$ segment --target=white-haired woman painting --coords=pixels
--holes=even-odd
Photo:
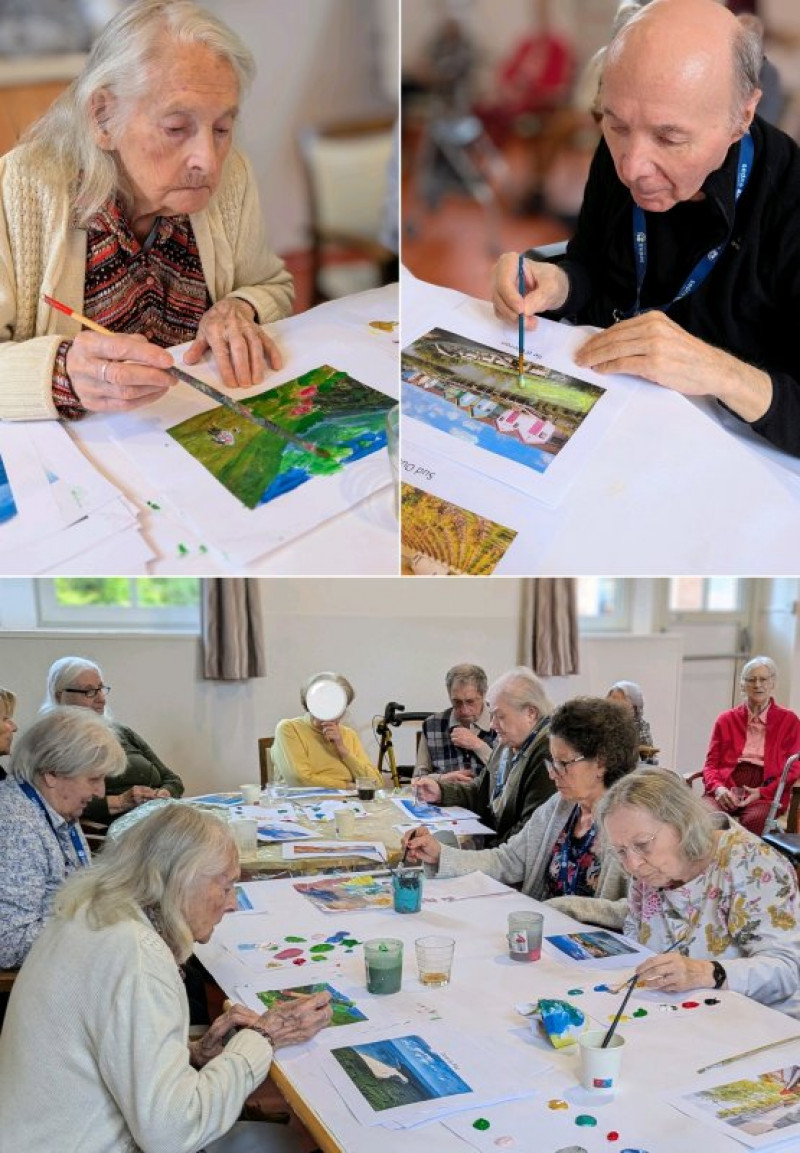
[[[211,814],[176,804],[151,815],[106,847],[95,866],[67,884],[58,897],[53,918],[32,949],[14,985],[0,1042],[0,1102],[4,1148],[106,1153],[135,1149],[147,1153],[191,1153],[202,1148],[221,1150],[240,1146],[235,1125],[246,1097],[266,1078],[275,1048],[308,1040],[331,1021],[330,995],[323,991],[260,1015],[238,1004],[221,1015],[200,1040],[189,1042],[189,1017],[180,969],[198,942],[206,942],[223,915],[235,908],[235,882],[239,874],[239,856],[227,825]],[[269,1151],[297,1149],[300,1135],[269,1134],[278,1127],[260,1124],[257,1148]]]
[[[173,383],[167,347],[192,340],[184,360],[193,365],[210,349],[225,385],[248,387],[262,379],[266,363],[279,367],[279,351],[259,326],[289,314],[294,296],[291,277],[267,245],[253,174],[247,161],[232,143],[241,100],[254,73],[253,57],[238,37],[218,19],[188,0],[133,0],[104,28],[79,76],[0,164],[0,419],[78,418],[87,412],[129,410],[160,398]],[[89,331],[42,301],[46,293],[112,331],[112,336]]]
[[[54,896],[66,876],[90,863],[90,852],[78,822],[90,799],[103,794],[106,775],[122,771],[126,757],[113,731],[103,719],[86,710],[56,708],[37,719],[15,744],[7,779],[0,782],[0,844],[3,850],[0,865],[0,967],[9,968],[20,965],[51,913]]]
[[[777,678],[777,666],[768,656],[755,656],[742,669],[740,686],[745,699],[743,703],[720,714],[715,723],[703,770],[703,778],[707,801],[713,807],[729,813],[754,833],[761,834],[779,783],[783,767],[789,756],[800,751],[800,719],[795,712],[777,705],[773,696]],[[790,772],[781,800],[780,811],[788,809],[792,785],[800,776],[800,760]]]

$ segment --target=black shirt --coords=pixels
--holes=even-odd
[[[800,147],[787,135],[756,117],[751,128],[754,144],[753,171],[737,206],[733,206],[739,142],[731,146],[722,166],[710,174],[702,186],[705,200],[679,203],[665,213],[646,213],[648,236],[648,266],[642,294],[642,307],[662,306],[671,301],[699,259],[724,240],[733,223],[732,239],[701,287],[666,310],[670,318],[697,337],[771,374],[774,395],[768,412],[751,427],[784,451],[800,456],[800,347],[795,332],[800,316]],[[614,322],[614,309],[626,312],[634,305],[636,290],[632,229],[632,197],[617,176],[608,146],[601,140],[593,160],[576,231],[561,265],[570,278],[570,293],[564,306],[549,316],[605,327]]]

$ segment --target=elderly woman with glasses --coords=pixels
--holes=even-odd
[[[32,950],[15,983],[0,1041],[0,1103],[4,1150],[85,1150],[94,1153],[134,1150],[185,1153],[244,1149],[237,1120],[247,1096],[266,1078],[276,1049],[308,1040],[331,1021],[330,994],[321,992],[259,1014],[238,1004],[221,1015],[198,1041],[189,1041],[189,1019],[181,969],[197,942],[206,942],[225,913],[234,910],[240,859],[227,825],[213,815],[176,804],[151,815],[106,847],[96,865],[64,886],[57,899],[54,915]],[[269,1134],[276,1126],[259,1125],[247,1148],[286,1152],[300,1149],[301,1134]]]
[[[75,419],[92,411],[128,411],[161,398],[174,382],[167,347],[191,341],[183,361],[193,365],[210,351],[226,386],[249,387],[261,381],[266,365],[280,367],[279,351],[260,326],[290,314],[293,297],[292,279],[267,244],[252,168],[232,143],[241,102],[254,73],[253,56],[240,39],[214,15],[188,0],[133,0],[102,30],[80,75],[0,164],[0,419]],[[106,335],[88,330],[42,301],[46,293],[111,331]]]
[[[122,771],[125,755],[112,730],[103,719],[83,710],[55,708],[38,719],[16,743],[9,767],[9,777],[0,783],[0,844],[3,850],[0,862],[0,968],[19,966],[50,915],[55,894],[67,875],[90,864],[90,852],[78,822],[92,797],[103,796],[105,776]]]
[[[181,778],[164,764],[150,747],[134,730],[111,719],[106,702],[112,688],[105,683],[101,669],[95,662],[79,657],[67,656],[55,661],[48,672],[46,695],[40,711],[45,711],[55,706],[76,706],[92,710],[99,715],[106,715],[125,755],[124,768],[107,780],[105,795],[93,799],[86,807],[83,818],[107,825],[120,815],[154,798],[178,798],[184,793],[184,786]]]
[[[417,798],[429,803],[465,807],[473,811],[496,832],[494,844],[503,844],[522,828],[536,809],[554,794],[554,786],[546,768],[550,716],[553,708],[543,684],[531,669],[521,666],[509,671],[496,680],[487,691],[491,724],[497,736],[497,743],[481,773],[473,781],[459,782],[450,775],[421,777],[414,781]]]
[[[632,879],[624,932],[657,953],[638,967],[641,983],[658,992],[728,988],[794,1016],[800,1016],[800,901],[793,867],[750,831],[713,813],[676,773],[646,769],[618,782],[600,801],[596,814],[610,848]]]
[[[783,767],[789,756],[800,751],[800,718],[792,711],[777,705],[773,696],[777,675],[776,665],[768,656],[756,656],[744,665],[741,676],[741,689],[746,699],[742,704],[721,714],[715,723],[703,771],[706,799],[712,807],[729,813],[753,833],[761,834],[780,779]],[[791,786],[800,776],[800,760],[790,772],[781,800],[780,812],[786,811],[791,795]]]
[[[4,756],[10,753],[14,735],[17,730],[17,726],[13,719],[16,703],[16,696],[11,690],[0,687],[0,756]],[[0,765],[0,780],[5,779],[6,775],[5,769]]]
[[[404,838],[408,859],[422,862],[439,876],[455,876],[479,870],[509,885],[517,885],[534,899],[551,902],[555,908],[581,920],[620,928],[626,912],[627,879],[616,857],[608,853],[600,842],[594,808],[609,786],[633,771],[637,763],[638,733],[632,717],[616,704],[603,699],[577,698],[558,707],[550,718],[548,771],[555,782],[556,794],[537,808],[523,828],[504,844],[488,850],[463,851],[443,845],[426,829],[415,829]]]

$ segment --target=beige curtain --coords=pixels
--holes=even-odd
[[[576,581],[572,578],[537,578],[525,581],[523,585],[522,630],[521,644],[523,662],[530,665],[538,676],[562,676],[579,673],[579,639],[576,592]]]
[[[203,678],[211,680],[244,680],[265,675],[264,629],[259,584],[257,580],[250,578],[207,578],[202,580],[202,618]]]

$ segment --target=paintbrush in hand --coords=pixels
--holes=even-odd
[[[175,365],[166,370],[169,374],[200,392],[243,419],[265,431],[269,432],[320,458],[335,463],[335,459],[330,452],[298,436],[265,417],[257,415],[241,403],[229,397],[224,393]],[[63,313],[76,321],[84,327],[103,335],[119,335],[44,293],[43,300],[51,307]]]
[[[628,987],[627,991],[617,1012],[601,1044],[601,1048],[607,1048],[611,1040],[629,1000],[637,981],[638,977],[635,972],[632,977],[626,983]]]

